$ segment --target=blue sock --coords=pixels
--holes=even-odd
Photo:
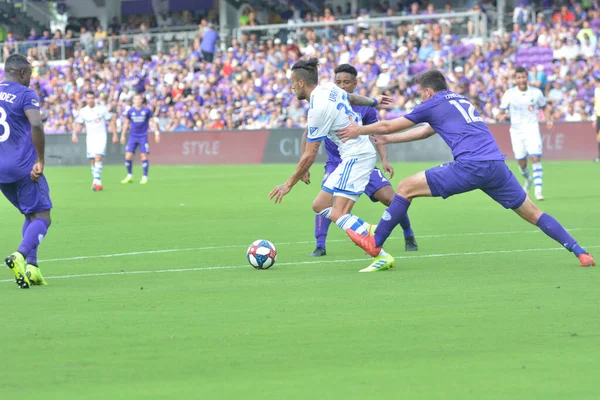
[[[387,208],[377,226],[375,233],[375,237],[376,245],[380,248],[384,243],[391,234],[394,229],[407,214],[407,211],[411,203],[405,198],[396,194],[390,206]]]
[[[315,217],[315,229],[316,247],[326,249],[326,241],[328,230],[331,220],[321,215],[317,214]]]
[[[577,242],[564,228],[558,221],[551,216],[545,213],[543,213],[538,220],[536,224],[545,234],[561,244],[564,247],[571,252],[578,256],[582,254],[588,254],[585,250],[579,246]]]
[[[143,176],[148,176],[149,162],[148,160],[144,160],[142,163],[143,171]]]
[[[133,166],[132,160],[127,160],[126,159],[125,164],[127,170],[127,174],[129,175],[132,175],[132,164]]]
[[[413,237],[414,233],[412,229],[410,219],[407,213],[405,216],[401,218],[399,223],[403,230],[404,237]]]

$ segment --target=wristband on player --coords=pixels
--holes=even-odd
[[[375,98],[371,98],[372,101],[373,99],[374,104],[370,107],[376,107],[378,103],[377,99]]]

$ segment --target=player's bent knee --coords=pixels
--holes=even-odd
[[[29,214],[28,216],[30,220],[38,219],[42,219],[47,221],[49,226],[51,223],[50,210],[46,210],[40,212]]]
[[[385,186],[377,191],[374,195],[374,198],[378,201],[387,206],[389,206],[393,200],[395,194],[391,186]]]

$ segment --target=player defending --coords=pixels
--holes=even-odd
[[[307,118],[308,126],[307,145],[294,174],[283,184],[275,187],[269,195],[269,199],[275,199],[275,203],[280,203],[285,195],[290,192],[293,186],[304,177],[315,160],[321,142],[329,137],[340,149],[341,162],[324,183],[322,190],[313,203],[313,210],[320,215],[333,221],[344,230],[352,230],[360,234],[368,235],[369,225],[359,218],[350,213],[355,203],[366,187],[376,162],[376,150],[368,137],[361,137],[342,143],[335,132],[348,125],[348,118],[359,124],[361,120],[352,109],[348,100],[352,95],[354,104],[369,106],[389,102],[388,98],[380,97],[380,101],[360,96],[349,94],[332,84],[318,86],[318,60],[313,58],[296,62],[292,68],[292,89],[299,100],[310,100],[310,107]],[[392,256],[380,249],[371,265],[360,272],[369,272],[383,270],[393,267],[395,262]],[[332,207],[330,197],[332,193],[334,198]]]
[[[537,88],[528,85],[528,74],[525,68],[517,67],[515,71],[516,86],[511,88],[504,93],[501,101],[499,119],[505,118],[505,110],[509,109],[510,119],[510,134],[514,156],[517,160],[522,174],[525,179],[523,189],[529,193],[532,181],[534,184],[535,198],[540,201],[545,199],[542,193],[542,185],[543,171],[541,161],[543,147],[538,118],[540,108],[544,109],[545,118],[548,129],[552,129],[552,107],[548,105],[542,92]],[[531,161],[533,170],[533,177],[531,177],[527,161],[528,155]]]
[[[47,233],[51,222],[50,211],[52,207],[47,180],[43,174],[45,159],[45,138],[41,116],[39,99],[35,91],[29,88],[32,67],[24,56],[13,53],[5,62],[5,79],[0,85],[0,189],[5,196],[25,217],[22,229],[22,241],[17,250],[5,259],[6,265],[13,271],[18,287],[25,289],[32,285],[47,285],[37,265],[37,255],[38,247]]]
[[[101,104],[96,104],[96,99],[93,91],[86,92],[86,101],[87,105],[81,109],[75,121],[76,125],[72,137],[73,143],[78,143],[78,135],[81,131],[84,123],[85,125],[87,134],[86,141],[86,148],[87,158],[90,159],[93,178],[92,190],[100,192],[103,188],[101,178],[103,163],[103,158],[105,154],[107,142],[107,122],[110,121],[110,126],[113,133],[113,143],[118,143],[118,139],[115,122],[111,114],[105,106]]]
[[[389,181],[376,166],[370,176],[368,184],[365,189],[365,194],[374,202],[380,202],[386,206],[390,205],[394,197],[394,191]],[[341,64],[335,70],[335,84],[343,90],[349,93],[353,93],[357,85],[357,71],[354,66],[347,64]],[[315,220],[315,228],[316,248],[310,256],[317,257],[326,255],[326,241],[328,230],[331,220],[316,213]],[[321,184],[324,185],[330,175],[341,162],[339,149],[333,141],[328,138],[323,141],[328,158],[325,167],[325,173]],[[363,126],[378,122],[378,113],[373,107],[359,106],[352,105],[352,109],[362,120]],[[403,229],[406,251],[417,251],[418,247],[411,227],[410,220],[407,215],[400,223]],[[387,150],[385,145],[377,144],[376,149],[382,161],[382,168],[393,177],[394,171],[387,161]],[[333,203],[333,193],[323,186],[323,191],[319,196],[328,197],[331,206]],[[306,130],[302,139],[302,150],[306,145]],[[302,179],[309,182],[310,175]]]
[[[133,99],[133,106],[126,112],[120,140],[122,145],[126,144],[125,164],[127,171],[127,177],[120,182],[124,184],[133,182],[132,167],[133,157],[138,145],[140,149],[140,157],[142,161],[143,175],[140,184],[147,184],[148,180],[149,161],[148,156],[149,152],[148,133],[150,123],[155,134],[155,142],[159,143],[160,137],[159,129],[152,112],[149,108],[143,105],[143,100],[141,94],[136,94]],[[131,127],[129,140],[126,143],[126,133]]]
[[[578,257],[582,266],[594,266],[595,261],[562,226],[555,218],[540,211],[523,190],[505,162],[505,155],[501,153],[489,129],[475,107],[463,96],[449,91],[445,78],[440,71],[430,70],[419,76],[417,82],[422,103],[406,116],[389,121],[382,121],[364,128],[351,121],[350,125],[340,131],[339,136],[343,141],[370,134],[383,135],[405,130],[417,124],[428,123],[414,129],[383,138],[383,143],[401,143],[424,139],[438,133],[452,150],[454,161],[420,172],[401,181],[392,204],[384,213],[373,236],[361,236],[348,229],[347,233],[353,241],[371,255],[377,254],[400,220],[406,213],[413,199],[417,197],[445,197],[480,189],[505,208],[514,210],[523,219],[538,226],[542,231]]]

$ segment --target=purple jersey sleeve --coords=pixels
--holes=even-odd
[[[429,122],[431,118],[431,112],[432,108],[428,106],[427,100],[416,107],[409,113],[403,117],[417,124],[423,123],[425,122]]]
[[[23,109],[24,111],[30,109],[40,109],[40,103],[39,98],[35,91],[29,89],[24,92],[22,98],[22,103]]]

